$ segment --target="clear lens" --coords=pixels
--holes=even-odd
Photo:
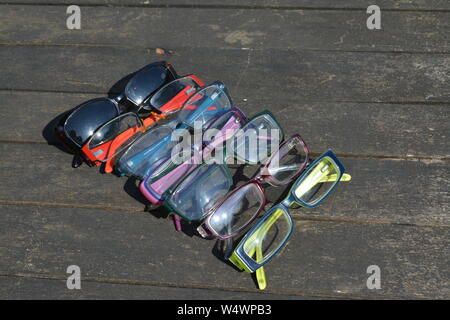
[[[225,92],[217,85],[211,85],[199,91],[190,98],[184,105],[178,116],[179,121],[189,125],[193,127],[194,121],[199,121],[203,126],[214,117],[219,114],[225,109],[231,108],[231,101]]]
[[[220,235],[224,236],[233,234],[246,225],[258,212],[260,210],[264,200],[261,192],[256,184],[252,183],[239,189],[226,199],[212,215],[209,221],[212,229]]]
[[[64,128],[67,135],[77,144],[81,147],[90,138],[99,127],[119,115],[118,107],[109,99],[95,99],[90,101],[89,101],[82,105],[70,115],[66,121]]]
[[[169,109],[170,110],[160,110],[166,112],[174,111],[178,110],[188,97],[192,95],[200,87],[192,78],[188,77],[183,78],[177,79],[167,84],[155,93],[152,97],[150,101],[150,105],[157,109],[161,109],[161,107],[165,106],[168,102],[173,101]]]
[[[125,89],[125,93],[128,99],[134,103],[134,104],[139,105],[143,103],[147,97],[157,90],[166,83],[173,80],[173,78],[168,68],[164,66],[149,66],[149,67],[139,71],[130,80],[127,85]]]
[[[171,148],[173,147],[173,143],[171,140],[171,135],[172,129],[170,124],[155,127],[148,131],[125,152],[121,157],[118,163],[118,170],[126,174],[133,175],[142,179],[151,171],[158,166],[170,156]]]
[[[273,155],[267,168],[269,175],[275,179],[278,183],[283,184],[287,183],[293,179],[300,171],[304,166],[307,159],[307,155],[305,152],[304,146],[302,142],[299,138],[294,137],[283,144],[277,152]]]
[[[172,207],[176,208],[179,213],[189,220],[198,220],[202,218],[210,208],[214,205],[223,197],[227,194],[231,186],[232,182],[227,169],[225,166],[213,164],[214,165],[204,165],[199,167],[195,170],[184,180],[177,186],[169,200]]]
[[[262,264],[273,256],[286,242],[290,234],[292,227],[292,223],[286,211],[280,208],[276,208],[272,213],[268,213],[262,224],[251,232],[242,247],[247,255],[258,263]]]
[[[325,157],[308,170],[294,191],[296,197],[302,201],[309,205],[314,205],[324,198],[338,181],[336,180],[340,175],[340,170],[336,163],[330,157]]]
[[[88,148],[97,156],[99,160],[104,161],[110,159],[122,151],[138,138],[141,136],[143,124],[137,115],[133,113],[127,113],[112,120],[97,130],[91,138],[88,144]]]
[[[210,145],[213,147],[220,147],[224,141],[231,138],[237,131],[242,125],[242,120],[237,112],[231,110],[219,116],[210,123],[205,131],[203,135],[203,140],[206,145]]]
[[[236,134],[233,146],[234,146],[235,154],[237,158],[249,163],[255,164],[265,162],[278,147],[283,137],[282,131],[274,119],[269,114],[265,114],[253,119],[249,122]]]
[[[149,178],[146,180],[147,188],[151,190],[161,196],[172,186],[177,184],[180,180],[196,168],[198,165],[191,163],[176,164],[169,158],[164,161],[161,161],[158,167],[148,172]]]

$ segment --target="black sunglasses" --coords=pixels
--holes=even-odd
[[[149,64],[136,72],[127,83],[123,92],[113,98],[98,98],[92,99],[81,104],[74,108],[61,118],[56,128],[56,133],[65,147],[70,151],[78,155],[82,146],[100,126],[123,113],[131,111],[138,113],[142,110],[152,110],[149,100],[161,87],[178,78],[177,73],[170,63],[163,61]],[[74,160],[73,166],[76,167],[82,163],[83,159]],[[131,106],[126,106],[128,101]]]

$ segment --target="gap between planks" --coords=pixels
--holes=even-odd
[[[331,295],[326,293],[316,292],[308,292],[285,290],[275,290],[265,289],[267,290],[250,289],[239,287],[226,287],[206,285],[165,282],[158,282],[142,280],[138,280],[114,278],[109,278],[87,277],[83,276],[83,281],[89,282],[100,283],[116,284],[135,285],[156,287],[169,288],[189,289],[212,290],[230,292],[249,293],[253,293],[273,295],[285,295],[303,297],[312,297],[334,299],[366,300],[368,299],[399,300],[402,298],[396,297],[365,296],[345,295]],[[38,274],[28,273],[0,273],[0,277],[8,277],[34,279],[41,279],[58,281],[62,280],[67,281],[66,277],[55,275]],[[423,296],[413,296],[409,298],[424,299]]]
[[[393,225],[411,227],[440,227],[450,228],[450,224],[428,223],[411,223],[397,222],[393,220],[382,220],[380,219],[376,220],[357,218],[345,218],[312,216],[293,213],[292,216],[294,220],[298,221],[329,222],[344,223],[368,225]],[[93,209],[107,211],[112,211],[135,214],[151,214],[151,212],[145,210],[144,206],[140,207],[125,207],[113,206],[91,205],[80,205],[59,203],[28,201],[4,200],[0,200],[0,206],[26,206],[49,207],[83,209]]]
[[[375,160],[398,161],[403,161],[422,162],[427,164],[434,163],[445,163],[450,162],[450,157],[432,156],[422,156],[408,155],[404,156],[394,155],[382,155],[360,154],[351,154],[335,153],[339,158],[348,159],[354,159]],[[48,145],[61,146],[58,144],[52,144],[42,141],[13,140],[6,140],[0,139],[0,143],[9,144],[19,144],[42,145]],[[311,152],[310,155],[314,158],[320,156],[323,152]]]
[[[306,99],[302,99],[303,102],[308,103],[346,103],[369,104],[383,104],[406,105],[427,105],[446,106],[450,106],[450,101],[417,101],[408,100],[402,101],[371,101],[349,100],[324,100]],[[0,88],[0,93],[12,93],[16,92],[25,93],[45,93],[68,94],[78,95],[82,94],[89,95],[94,94],[103,95],[107,95],[106,91],[92,91],[88,92],[84,91],[52,90],[27,89],[15,88]],[[121,92],[113,92],[113,91],[108,94],[119,94]]]
[[[294,51],[331,52],[354,53],[391,54],[419,54],[442,55],[446,55],[450,54],[450,51],[431,51],[409,50],[352,50],[330,49],[308,48],[281,48],[277,47],[255,48],[241,47],[243,48],[229,47],[215,47],[219,50],[227,50],[231,49],[235,50],[256,51],[278,50],[281,51]],[[141,49],[149,51],[155,51],[159,47],[153,47],[133,45],[126,45],[117,43],[105,44],[83,43],[66,43],[32,42],[0,42],[0,46],[7,47],[24,47],[28,46],[33,47],[112,47],[134,49]],[[164,48],[166,53],[165,53],[160,56],[170,57],[177,52],[173,49]],[[195,46],[199,49],[204,48],[210,48],[208,47],[203,47]]]

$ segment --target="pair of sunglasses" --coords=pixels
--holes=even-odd
[[[165,192],[165,200],[164,205],[170,212],[174,213],[174,217],[177,229],[178,231],[181,226],[177,225],[180,217],[188,221],[194,222],[202,220],[209,214],[211,208],[227,194],[231,188],[233,183],[230,170],[226,164],[210,164],[206,162],[197,167],[188,174],[184,176],[179,183],[175,184]],[[271,113],[266,111],[257,115],[240,130],[240,134],[233,137],[235,143],[233,156],[241,162],[249,164],[255,164],[267,160],[271,155],[273,149],[272,144],[279,145],[279,141],[283,139],[284,134],[280,126]],[[247,145],[248,136],[253,141],[262,141],[265,143],[257,143],[256,148],[250,148],[250,152],[244,153],[238,152],[241,146]],[[147,184],[141,184],[145,192]],[[276,131],[276,136],[267,135]]]
[[[209,85],[202,88],[197,91],[186,101],[174,120],[166,124],[154,128],[143,135],[124,152],[117,161],[116,170],[121,175],[133,176],[142,180],[155,168],[165,161],[171,156],[172,148],[178,144],[178,139],[173,139],[173,133],[179,130],[193,130],[196,125],[205,126],[213,119],[217,116],[231,109],[232,103],[231,99],[225,86],[222,82],[216,81]]]
[[[283,201],[273,207],[263,215],[257,223],[249,230],[236,247],[229,258],[230,261],[239,268],[248,272],[256,272],[257,279],[259,288],[263,290],[267,286],[263,266],[269,262],[287,243],[293,231],[293,219],[288,209],[296,204],[308,208],[312,208],[320,204],[334,189],[340,181],[351,181],[351,176],[344,173],[345,169],[332,150],[328,150],[309,165],[305,171],[300,175],[291,188],[289,193]]]
[[[95,132],[81,150],[92,162],[98,165],[105,163],[105,172],[109,173],[113,171],[113,159],[119,154],[131,145],[140,137],[152,126],[158,121],[165,118],[169,115],[180,110],[185,102],[196,93],[203,84],[195,75],[189,75],[170,82],[157,91],[152,97],[149,102],[160,114],[152,114],[148,117],[142,120],[135,112],[129,112],[121,115],[111,120],[99,128]]]
[[[159,89],[167,83],[179,77],[173,67],[168,63],[163,61],[150,64],[139,70],[134,75],[128,82],[123,92],[114,98],[98,98],[87,101],[76,107],[69,113],[62,117],[56,128],[57,135],[68,150],[74,152],[78,157],[74,163],[74,167],[79,166],[83,160],[80,149],[98,128],[110,120],[127,111],[133,111],[138,112],[142,109],[150,110],[152,107],[148,102],[153,94]],[[132,104],[132,107],[126,107],[124,103],[118,104],[124,100]]]

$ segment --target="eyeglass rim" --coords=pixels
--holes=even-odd
[[[165,109],[169,109],[167,106],[168,103],[164,104],[163,106],[159,108],[155,107],[151,104],[152,99],[161,91],[170,85],[177,81],[180,81],[186,79],[190,79],[198,85],[198,86],[194,92],[187,97],[186,101],[189,99],[196,93],[204,86],[203,82],[194,74],[186,74],[188,75],[181,76],[167,83],[160,88],[147,99],[150,106],[151,107],[156,110],[162,113],[168,114],[172,114],[177,112],[181,110],[183,108],[181,107],[178,109],[171,112],[166,112]],[[184,103],[184,101],[182,105],[183,107]]]
[[[179,112],[183,111],[183,110],[189,101],[193,98],[195,94],[200,94],[201,92],[213,87],[217,87],[217,89],[223,92],[227,98],[230,103],[230,110],[233,105],[233,102],[231,97],[226,86],[223,82],[217,80],[201,87],[192,95],[184,102],[182,106],[179,110]]]
[[[345,172],[345,168],[336,155],[331,149],[329,149],[321,155],[312,162],[306,169],[297,179],[292,186],[289,192],[287,198],[282,202],[294,202],[304,207],[309,208],[313,208],[317,206],[321,203],[331,194],[334,189],[339,183],[342,177]],[[337,166],[339,170],[339,174],[337,177],[336,181],[333,185],[327,192],[324,196],[323,196],[317,201],[312,204],[309,204],[298,198],[295,194],[295,190],[298,186],[305,178],[310,171],[314,168],[316,164],[326,158],[330,158]]]
[[[233,181],[231,172],[227,165],[223,164],[213,164],[203,163],[197,167],[190,173],[186,176],[177,184],[172,188],[170,188],[165,192],[169,195],[165,199],[163,204],[169,211],[174,212],[181,217],[187,221],[194,222],[203,220],[214,206],[209,209],[199,218],[195,219],[191,219],[187,217],[179,210],[178,210],[176,205],[174,205],[172,200],[176,190],[180,186],[185,182],[188,177],[195,172],[206,166],[216,166],[222,168],[222,169],[226,176],[231,187]],[[218,202],[222,202],[220,198]],[[142,185],[143,181],[141,184]]]
[[[133,143],[120,157],[117,161],[117,164],[121,163],[121,160],[126,156],[128,152],[130,152],[131,148],[139,143],[146,138],[148,134],[150,134],[155,130],[151,130],[153,129],[158,130],[156,129],[165,128],[169,128],[170,130],[171,124],[173,122],[169,122],[161,125],[155,125],[155,126],[151,128],[147,128],[145,133],[140,137],[136,139]],[[124,173],[124,175],[131,176],[140,177],[136,175],[134,175],[126,166],[125,169],[127,169],[122,172],[122,171],[121,167],[124,167],[120,166],[116,168],[119,172]],[[143,151],[139,152],[140,153]]]
[[[267,198],[265,194],[264,190],[259,182],[253,179],[227,193],[221,201],[220,201],[209,210],[208,209],[208,214],[202,223],[202,225],[206,226],[207,230],[213,234],[217,239],[224,240],[231,238],[239,234],[243,230],[251,224],[260,214],[264,209],[267,203]],[[212,227],[211,222],[212,217],[223,204],[231,197],[238,192],[243,188],[252,184],[256,186],[259,194],[261,195],[262,201],[259,208],[247,222],[232,233],[225,235],[221,235]]]
[[[99,98],[94,98],[84,102],[75,107],[74,109],[67,117],[64,121],[63,127],[64,135],[73,143],[79,148],[81,148],[87,143],[81,144],[80,144],[73,139],[72,138],[68,132],[66,127],[69,120],[82,108],[91,103],[99,101],[104,101],[111,102],[116,107],[117,115],[116,117],[122,115],[121,114],[121,111],[119,107],[117,102],[113,99],[106,97],[97,97]],[[94,131],[94,132],[86,141],[90,140],[92,136],[97,130]],[[100,127],[104,126],[102,124]]]
[[[148,195],[152,199],[149,199],[152,203],[155,202],[159,203],[163,201],[167,198],[167,192],[170,188],[165,191],[161,193],[156,193],[153,189],[149,187],[149,180],[152,176],[152,174],[148,174],[144,179],[144,184],[142,188],[146,190],[145,194]],[[240,109],[236,107],[232,107],[232,108],[217,116],[211,121],[213,122],[217,120],[224,115],[231,112],[231,117],[234,117],[240,121],[238,122],[245,122],[246,117]],[[198,166],[186,175],[182,177],[180,181],[175,183],[175,187],[183,182],[184,178],[189,176]],[[200,157],[204,157],[204,152],[208,145],[203,145],[199,155]],[[155,168],[154,171],[157,171],[163,164]],[[178,166],[177,167],[171,170],[177,170]],[[185,163],[179,164],[181,165],[186,164]]]
[[[262,186],[262,184],[270,181],[267,179],[265,179],[257,177],[251,179],[247,182],[240,186],[234,189],[225,196],[223,200],[211,209],[211,211],[202,224],[204,229],[211,233],[215,237],[219,239],[223,240],[234,237],[238,234],[249,225],[258,217],[260,213],[265,207],[268,201],[265,190]],[[256,184],[261,192],[263,198],[263,202],[261,206],[252,218],[251,218],[240,228],[234,232],[230,234],[225,235],[221,235],[212,227],[211,222],[212,217],[217,210],[222,206],[225,201],[233,195],[233,194],[249,184]],[[303,147],[305,151],[306,156],[302,166],[295,175],[284,183],[273,185],[277,187],[282,186],[291,182],[297,178],[304,170],[308,163],[309,155],[309,151],[304,141],[299,134],[295,134],[281,144],[271,157],[267,160],[265,164],[260,170],[260,174],[265,171],[275,155],[289,142],[294,139],[298,139],[300,143]]]
[[[260,117],[265,116],[269,116],[275,123],[278,127],[282,135],[278,138],[280,142],[284,140],[285,133],[281,125],[274,115],[273,114],[273,113],[266,109],[256,114],[250,118],[248,120],[241,129],[241,130],[251,122]],[[243,162],[247,164],[255,165],[259,163],[258,162],[254,162],[248,161],[242,157],[238,155],[236,150],[235,149],[233,155],[236,160]]]
[[[283,203],[279,203],[274,206],[261,217],[256,224],[251,227],[251,228],[245,235],[233,251],[233,252],[248,269],[252,272],[254,272],[262,266],[266,264],[272,260],[285,246],[289,240],[293,233],[294,229],[294,223],[293,218],[289,211],[289,208],[282,204]],[[247,254],[243,248],[245,243],[255,230],[257,230],[277,209],[281,209],[285,215],[288,219],[290,227],[289,232],[285,239],[273,253],[262,263],[258,263]]]
[[[268,178],[263,180],[273,186],[281,186],[289,183],[295,180],[304,171],[308,164],[310,159],[310,151],[304,139],[298,133],[293,135],[286,140],[281,143],[278,148],[270,157],[265,163],[259,171],[259,175],[264,177],[267,176]],[[280,151],[284,146],[294,139],[298,139],[302,147],[305,154],[305,160],[302,164],[298,171],[292,178],[286,179],[286,181],[281,181],[277,179],[269,173],[269,167],[271,163],[274,158]]]
[[[147,97],[144,98],[140,104],[139,104],[135,101],[126,95],[129,86],[132,79],[141,72],[148,68],[159,67],[163,67],[170,72],[171,76],[175,79],[180,78],[172,65],[172,64],[166,61],[158,61],[149,64],[141,68],[137,71],[134,74],[128,81],[123,91],[123,95],[127,98],[126,99],[141,109],[146,103],[153,95],[155,93],[160,89],[158,88],[154,93],[150,93]]]
[[[90,138],[88,140],[83,146],[84,147],[85,145],[89,147],[88,148],[90,151],[89,144],[94,137],[96,133],[108,125],[116,121],[120,118],[124,118],[130,116],[134,117],[137,119],[137,123],[141,125],[140,127],[144,127],[144,125],[141,119],[136,113],[132,112],[129,112],[118,115],[117,117],[116,117],[110,120],[101,126],[96,130],[94,132]],[[93,148],[95,148],[101,145],[100,143],[100,145],[97,145]],[[97,160],[100,161],[102,160]]]

